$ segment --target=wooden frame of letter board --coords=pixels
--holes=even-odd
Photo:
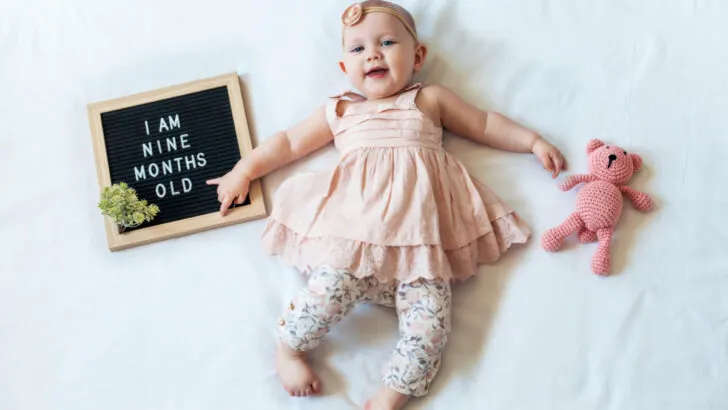
[[[111,177],[108,163],[101,117],[103,113],[223,86],[227,86],[231,109],[241,155],[243,157],[253,151],[238,74],[231,73],[191,82],[116,99],[89,104],[88,111],[96,163],[99,189],[111,185]],[[142,227],[120,234],[116,223],[108,217],[104,217],[108,247],[112,251],[116,251],[213,229],[262,218],[267,216],[260,180],[250,183],[249,194],[250,205],[231,207],[225,217],[216,212],[148,227]]]

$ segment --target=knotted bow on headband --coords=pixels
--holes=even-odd
[[[343,24],[347,26],[354,26],[367,14],[377,12],[383,12],[388,13],[394,16],[399,20],[400,20],[405,27],[414,38],[416,41],[418,37],[415,30],[400,13],[399,11],[391,7],[383,6],[370,6],[364,7],[359,3],[355,3],[348,7],[347,8],[342,15],[341,19]]]

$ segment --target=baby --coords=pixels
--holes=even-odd
[[[366,404],[366,409],[400,409],[411,397],[426,396],[441,364],[441,355],[451,329],[451,282],[465,280],[476,273],[479,265],[493,263],[513,244],[526,242],[531,232],[515,213],[483,184],[470,176],[464,166],[442,148],[443,129],[494,148],[514,152],[533,153],[555,178],[566,165],[562,154],[542,137],[502,115],[478,109],[442,86],[413,83],[413,75],[422,69],[428,49],[420,42],[413,17],[403,8],[390,2],[370,0],[349,6],[342,15],[343,54],[339,65],[357,91],[334,96],[303,121],[270,137],[223,176],[207,182],[216,186],[222,216],[232,204],[244,201],[250,182],[333,142],[342,155],[334,170],[294,176],[279,187],[263,237],[264,248],[307,274],[308,283],[284,311],[277,325],[280,332],[275,363],[282,386],[294,397],[318,394],[323,387],[308,363],[306,353],[314,349],[332,328],[359,303],[376,303],[394,308],[398,314],[400,338],[386,367],[380,389]]]

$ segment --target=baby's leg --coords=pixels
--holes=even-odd
[[[315,348],[334,325],[349,313],[367,290],[367,281],[353,276],[347,272],[326,268],[320,268],[312,272],[307,285],[291,303],[280,320],[278,329],[280,342],[277,353],[276,365],[283,387],[293,396],[306,396],[319,392],[320,382],[311,369],[306,358],[306,352]]]
[[[440,368],[442,351],[446,343],[451,327],[450,317],[451,301],[451,290],[449,282],[420,280],[412,283],[401,283],[396,296],[396,305],[399,318],[400,338],[389,364],[384,379],[384,386],[367,405],[366,409],[399,409],[404,405],[409,397],[417,397],[427,395],[432,382]]]

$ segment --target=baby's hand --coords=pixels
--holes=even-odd
[[[207,185],[218,185],[217,191],[218,197],[218,201],[221,203],[220,212],[222,216],[226,215],[228,209],[233,202],[237,204],[242,204],[248,193],[250,183],[250,179],[245,175],[235,169],[233,169],[220,178],[211,179],[207,181]]]
[[[552,178],[556,178],[561,170],[566,170],[566,162],[561,152],[554,146],[549,143],[543,138],[539,137],[532,147],[532,153],[539,159],[543,166],[547,171],[552,172]]]

